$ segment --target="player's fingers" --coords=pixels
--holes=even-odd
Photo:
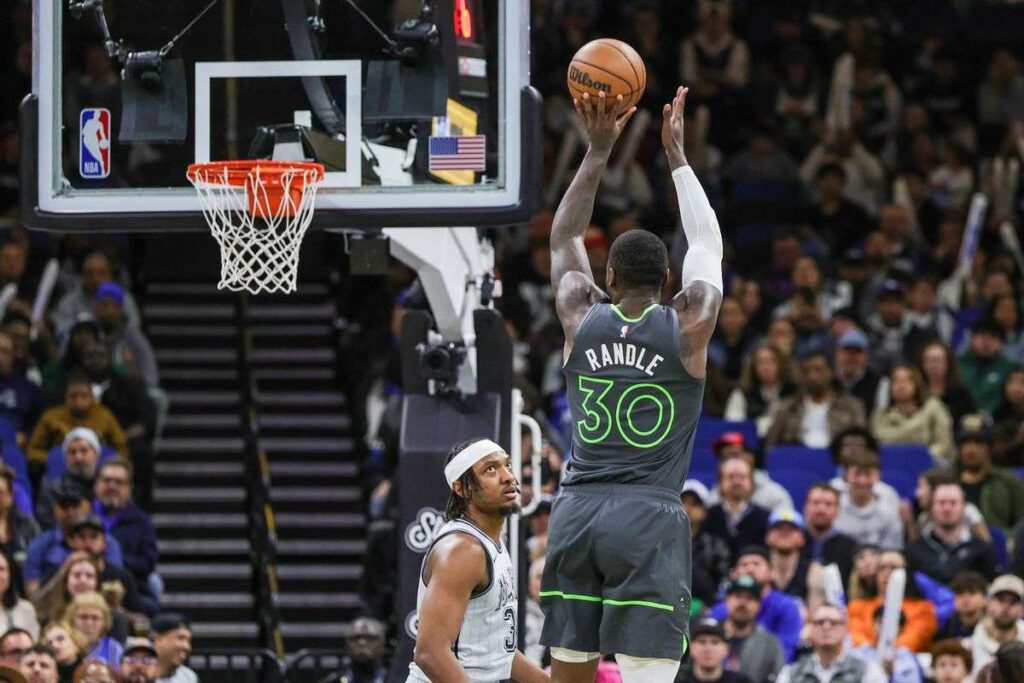
[[[589,93],[584,93],[582,98],[581,109],[581,114],[584,118],[584,122],[589,125],[592,119],[593,111],[593,103]]]
[[[637,107],[633,106],[624,114],[618,118],[617,123],[619,130],[622,130],[637,111]]]
[[[597,107],[598,121],[602,123],[606,122],[609,105],[606,94],[603,90],[598,93],[598,100]]]

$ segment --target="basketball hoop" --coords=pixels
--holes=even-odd
[[[305,233],[311,223],[316,192],[324,178],[324,166],[316,163],[292,161],[245,160],[190,164],[186,175],[197,191],[204,216],[220,248],[222,267],[218,288],[249,292],[253,294],[278,292],[291,293],[296,289],[299,250]]]

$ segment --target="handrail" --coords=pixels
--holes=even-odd
[[[243,452],[250,546],[250,559],[260,645],[274,652],[279,660],[285,656],[280,617],[276,527],[270,499],[271,480],[267,457],[260,444],[258,410],[256,404],[257,388],[251,368],[253,341],[250,327],[249,296],[240,292],[237,301],[236,312],[238,332],[238,376],[241,393],[239,406],[244,448]]]

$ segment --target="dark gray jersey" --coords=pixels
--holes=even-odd
[[[569,404],[573,424],[572,457],[564,485],[595,482],[653,485],[681,492],[690,463],[696,426],[702,406],[704,380],[691,377],[679,359],[679,320],[673,307],[651,304],[638,319],[629,319],[613,304],[596,304],[589,310],[576,331],[574,346],[564,366]]]

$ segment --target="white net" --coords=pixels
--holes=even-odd
[[[221,278],[217,288],[253,293],[290,293],[296,290],[300,246],[313,217],[314,197],[323,178],[323,167],[313,164],[297,164],[293,167],[282,169],[278,166],[262,167],[255,163],[244,172],[226,165],[202,165],[190,168],[188,176],[198,193],[203,213],[220,248],[221,256]],[[244,183],[239,183],[239,173],[244,173]]]

